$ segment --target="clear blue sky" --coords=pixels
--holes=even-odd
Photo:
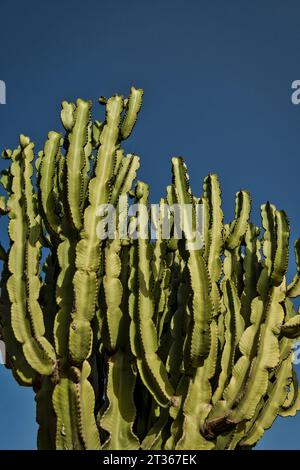
[[[130,0],[40,1],[29,0],[1,2],[0,77],[7,84],[7,104],[0,106],[0,146],[11,148],[17,144],[19,132],[30,135],[39,150],[50,129],[60,129],[60,103],[63,99],[90,98],[96,102],[100,95],[108,96],[116,92],[126,94],[132,84],[145,89],[144,107],[134,133],[126,147],[142,156],[140,176],[151,184],[153,201],[157,201],[170,179],[170,156],[183,155],[188,163],[194,192],[200,194],[203,177],[210,172],[218,173],[222,182],[224,207],[227,220],[232,217],[235,192],[241,188],[249,189],[253,198],[253,219],[258,222],[260,204],[268,200],[287,211],[291,222],[292,240],[300,236],[299,185],[300,159],[300,106],[291,105],[291,82],[300,78],[300,2],[296,0],[163,0]],[[30,390],[18,387],[4,368],[0,365],[0,448],[35,449],[34,399]],[[278,421],[259,444],[259,449],[300,449],[300,416]],[[101,108],[95,103],[94,117],[100,116]],[[5,240],[3,229],[0,237]]]

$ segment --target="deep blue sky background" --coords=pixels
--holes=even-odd
[[[47,2],[28,0],[1,2],[0,53],[0,78],[7,84],[7,104],[0,107],[0,146],[11,148],[17,145],[19,132],[29,135],[40,149],[48,131],[61,128],[59,117],[60,103],[63,99],[90,98],[95,101],[94,117],[101,117],[103,109],[95,103],[100,95],[109,96],[116,92],[126,94],[132,84],[145,89],[144,106],[134,133],[126,147],[142,156],[140,176],[150,182],[153,201],[157,201],[170,179],[170,156],[179,154],[186,158],[194,191],[200,195],[203,177],[210,172],[217,172],[222,182],[225,219],[232,218],[235,192],[241,188],[250,189],[253,199],[253,219],[258,222],[260,204],[268,200],[287,211],[291,222],[292,242],[300,235],[299,190],[300,150],[300,107],[291,104],[291,81],[300,78],[300,2],[296,0],[157,0],[64,1],[53,0]],[[35,449],[34,398],[30,390],[20,388],[13,381],[9,372],[0,365],[0,449]],[[279,419],[259,444],[259,449],[300,449],[300,416],[295,418]],[[5,240],[5,232],[1,230],[1,239]]]

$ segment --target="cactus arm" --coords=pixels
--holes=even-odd
[[[44,218],[47,222],[47,226],[51,231],[53,233],[57,235],[60,231],[60,221],[55,211],[55,202],[53,190],[53,182],[55,174],[55,167],[60,147],[61,135],[55,132],[49,132],[47,140],[45,144],[39,167],[39,200],[40,198]]]
[[[117,208],[117,217],[118,237],[123,241],[127,236],[127,229],[128,207],[128,194],[132,187],[133,182],[136,177],[137,171],[140,165],[139,158],[135,155],[129,154],[121,160],[116,171],[114,184],[111,192],[110,203],[113,206]]]
[[[74,227],[72,223],[70,223],[70,212],[68,203],[67,180],[67,172],[66,157],[60,149],[56,156],[56,161],[54,179],[53,184],[53,198],[55,206],[55,213],[59,220],[60,224],[58,228],[58,232],[59,238],[57,236],[57,241],[55,240],[54,246],[56,247],[58,242],[66,239],[64,238],[74,238]],[[51,234],[51,229],[47,229]],[[63,140],[61,138],[61,143]]]
[[[90,113],[91,103],[80,99],[78,99],[76,103],[76,108],[73,115],[74,119],[74,124],[68,135],[69,145],[66,158],[67,170],[67,195],[70,212],[74,226],[77,230],[81,230],[82,224],[81,204],[83,193],[83,171],[85,164],[85,155],[84,150],[88,140],[88,130],[90,123]]]
[[[286,216],[283,211],[277,211],[275,207],[267,203],[261,207],[262,223],[265,230],[263,238],[263,253],[265,258],[263,268],[259,277],[257,287],[258,292],[264,299],[268,294],[268,289],[269,285],[279,286],[283,281],[287,268],[288,256],[289,224]]]
[[[236,351],[239,341],[244,330],[244,321],[240,312],[241,307],[236,288],[233,282],[229,280],[225,280],[222,284],[222,288],[225,307],[226,307],[225,320],[225,343],[222,354],[221,363],[221,372],[219,376],[218,385],[211,400],[214,404],[221,398],[224,390],[232,373],[232,369],[234,364]]]
[[[124,159],[124,150],[121,148],[120,148],[116,151],[115,156],[115,160],[114,173],[115,178],[117,174],[118,174]],[[114,186],[115,188],[115,183]]]
[[[64,194],[65,178],[66,165],[65,167],[66,160],[65,155],[64,156],[60,150],[56,156],[56,166],[55,171],[56,169],[55,175],[56,181],[55,185],[57,189],[57,196],[60,200],[64,206],[64,211],[67,212],[66,207],[67,207],[66,198],[66,194]]]
[[[84,158],[84,165],[82,171],[82,179],[81,202],[81,212],[83,212],[85,205],[87,201],[89,180],[90,181],[89,173],[91,169],[91,163],[93,158],[92,149],[93,151],[92,142],[92,124],[91,119],[87,126],[87,132],[86,143],[83,148]]]
[[[262,243],[262,248],[263,254],[265,258],[260,276],[258,280],[257,289],[259,293],[264,298],[267,294],[273,267],[274,260],[276,251],[276,232],[275,217],[276,210],[275,206],[267,202],[266,204],[261,206],[261,211],[262,225],[265,231],[263,236]]]
[[[55,354],[51,345],[43,336],[45,332],[42,313],[37,301],[40,285],[39,278],[37,274],[39,255],[39,247],[33,244],[37,241],[35,237],[38,232],[34,215],[34,200],[31,181],[32,169],[31,162],[33,158],[33,146],[28,139],[21,135],[20,139],[21,147],[12,154],[12,165],[11,169],[13,177],[12,189],[13,193],[9,201],[10,207],[10,215],[9,232],[12,243],[9,255],[8,265],[11,275],[7,282],[8,292],[11,303],[12,326],[16,339],[21,343],[26,360],[31,366],[41,374],[51,375],[55,364]],[[26,272],[26,281],[22,274]],[[23,205],[23,196],[26,200]],[[25,294],[28,289],[28,296]]]
[[[110,188],[110,183],[114,169],[114,156],[118,140],[120,116],[123,109],[123,101],[121,97],[117,96],[108,100],[106,108],[106,117],[107,121],[100,136],[100,145],[98,153],[94,178],[91,179],[89,186],[89,204],[85,210],[84,215],[84,227],[81,233],[81,238],[76,247],[76,264],[77,270],[73,279],[78,279],[78,284],[74,283],[75,299],[75,310],[70,328],[69,345],[69,352],[74,362],[78,364],[88,357],[91,351],[92,339],[92,330],[90,325],[95,313],[95,306],[89,310],[84,308],[81,299],[88,298],[88,293],[92,291],[97,293],[98,289],[97,278],[97,274],[100,264],[100,241],[98,238],[96,228],[98,207],[109,202]],[[85,282],[81,285],[82,280]]]
[[[132,430],[135,418],[136,411],[133,399],[133,394],[135,383],[135,376],[129,359],[129,355],[120,350],[110,357],[108,365],[109,369],[108,374],[107,389],[106,393],[109,403],[100,420],[100,426],[110,434],[108,438],[102,447],[105,450],[137,450],[140,446],[139,441]]]
[[[100,143],[100,136],[104,126],[104,122],[101,122],[97,120],[96,119],[93,123],[92,128],[92,142],[93,148],[97,149],[99,147]]]
[[[289,357],[284,361],[282,362],[276,374],[276,380],[274,384],[269,386],[270,390],[266,401],[258,417],[254,422],[252,427],[247,434],[241,441],[240,444],[250,446],[255,445],[262,436],[266,430],[270,428],[278,414],[281,406],[285,399],[288,387],[292,378],[292,369],[291,358]]]
[[[221,259],[220,257],[222,253],[223,243],[223,213],[221,207],[221,191],[219,181],[217,175],[210,175],[204,179],[204,198],[208,201],[210,214],[208,222],[204,220],[204,224],[209,224],[209,233],[208,231],[209,245],[207,263],[209,271],[209,275],[212,283],[211,297],[214,308],[214,314],[218,314],[220,307],[220,295],[217,283],[221,275],[222,267]],[[204,217],[207,217],[207,213],[204,207]]]
[[[209,272],[211,280],[216,282],[219,280],[221,273],[221,262],[220,258],[223,242],[223,213],[221,207],[221,191],[219,181],[217,175],[210,175],[204,179],[204,196],[208,201],[210,213],[209,222],[210,222],[209,229],[209,249],[208,260]]]
[[[235,364],[233,368],[230,380],[223,393],[224,401],[216,402],[210,414],[209,419],[217,418],[225,415],[230,412],[234,405],[241,397],[246,384],[252,362],[257,352],[257,345],[260,332],[260,328],[265,314],[264,305],[260,297],[256,297],[252,302],[251,307],[251,324],[243,333],[240,339],[239,348],[242,355]]]
[[[1,279],[1,304],[0,315],[2,334],[2,338],[5,342],[6,350],[6,366],[12,369],[13,375],[19,384],[25,386],[32,386],[36,373],[28,363],[24,356],[21,343],[18,342],[13,331],[11,321],[11,305],[7,289],[7,281],[10,274],[8,268],[8,260],[6,260],[4,264]]]
[[[24,355],[27,361],[31,366],[36,371],[43,375],[52,375],[55,366],[56,358],[55,354],[51,345],[46,339],[46,338],[42,336],[37,338],[32,337],[23,344],[23,349]]]
[[[190,381],[188,390],[183,407],[184,422],[182,435],[176,445],[176,449],[180,450],[189,449],[213,449],[215,445],[204,438],[200,432],[203,423],[211,408],[211,402],[212,390],[210,380],[214,376],[216,366],[218,350],[218,342],[217,325],[214,319],[210,325],[211,334],[210,335],[211,339],[209,355],[201,366],[197,368],[195,375]]]
[[[226,241],[226,245],[227,249],[231,250],[237,247],[242,237],[246,232],[248,225],[248,221],[251,209],[251,201],[249,193],[247,191],[241,190],[236,195],[236,199],[235,218],[233,222],[230,227],[230,231],[229,236]]]
[[[153,276],[155,283],[161,281],[162,277],[162,272],[165,265],[166,249],[166,244],[163,239],[162,228],[163,223],[166,219],[165,208],[165,203],[164,199],[161,199],[158,205],[155,206],[155,210],[153,212],[154,217],[151,221],[154,227],[155,231],[156,238],[154,242],[152,269]],[[170,220],[170,214],[168,214],[167,217],[168,223]]]
[[[163,274],[161,282],[161,287],[160,296],[157,308],[158,312],[158,322],[157,326],[158,334],[158,339],[160,340],[162,339],[164,326],[168,319],[171,309],[171,281],[172,283],[171,277],[172,273],[171,270],[172,266],[166,265],[164,271],[163,269]],[[174,279],[172,288],[176,288],[176,282]]]
[[[23,170],[20,164],[21,150],[19,147],[12,155],[11,173],[12,177],[12,194],[8,201],[9,213],[10,220],[8,229],[11,242],[11,246],[8,257],[8,267],[11,274],[7,282],[7,288],[9,297],[11,304],[11,323],[17,341],[23,343],[31,337],[30,326],[26,313],[26,290],[25,281],[23,278],[23,273],[25,270],[25,260],[26,238],[27,224],[21,203],[22,191],[21,175]]]
[[[172,160],[173,184],[174,184],[176,197],[177,200],[180,205],[187,204],[193,204],[193,199],[191,191],[189,184],[189,177],[185,163],[181,157],[173,157]],[[192,220],[193,221],[189,221],[189,225],[193,226],[189,228],[195,229],[195,221],[194,210]],[[181,222],[184,216],[184,211],[183,213],[184,207],[181,210]],[[182,225],[183,228],[183,222]]]
[[[287,270],[288,260],[289,236],[290,231],[289,228],[289,223],[286,214],[282,211],[276,211],[275,214],[276,228],[277,242],[276,249],[271,277],[271,281],[272,285],[277,286],[281,285],[284,277]]]
[[[108,337],[106,346],[109,351],[112,352],[116,351],[120,346],[120,340],[124,331],[123,320],[123,315],[121,307],[123,292],[123,287],[120,279],[119,279],[121,272],[121,262],[120,255],[121,245],[119,239],[115,239],[108,242],[105,249],[105,274],[103,280],[104,291],[106,304],[105,317],[107,327]]]
[[[180,270],[178,261],[176,259],[176,244],[171,246],[168,236],[172,229],[172,225],[174,222],[170,208],[167,204],[167,199],[161,199],[159,205],[155,206],[157,210],[151,211],[152,217],[152,225],[155,229],[156,239],[154,243],[153,254],[153,259],[151,264],[153,279],[153,293],[155,313],[155,321],[158,333],[158,340],[162,341],[164,324],[169,318],[170,311],[174,302],[175,294],[178,284],[178,274]],[[171,186],[166,190],[170,191]],[[164,341],[166,346],[169,343]]]
[[[191,246],[190,242],[194,241],[195,237],[196,221],[196,216],[195,212],[194,201],[189,184],[189,176],[187,172],[187,168],[182,158],[180,157],[173,157],[172,162],[173,192],[169,191],[168,198],[173,200],[179,205],[180,217],[180,227],[186,239],[186,247],[188,250]],[[188,251],[195,251],[192,249]]]
[[[123,316],[121,309],[122,296],[123,292],[122,284],[119,278],[121,271],[121,262],[119,254],[121,249],[120,239],[116,238],[117,239],[108,241],[105,251],[105,259],[106,273],[103,280],[103,284],[106,303],[106,307],[105,311],[108,336],[107,348],[111,351],[115,351],[119,347],[122,334],[123,328],[121,327]],[[85,273],[77,270],[73,282],[76,293],[77,291],[77,307],[76,318],[79,319],[82,311],[82,321],[88,315],[84,312],[94,312],[96,297],[98,289],[98,283],[95,272]],[[139,160],[137,156],[130,155],[120,161],[120,170],[117,175],[110,201],[111,204],[117,204],[120,195],[125,195],[130,189],[139,164]],[[91,299],[87,305],[87,299]],[[88,341],[86,347],[90,347]],[[88,355],[88,350],[84,353]],[[88,318],[91,322],[92,317]],[[85,278],[87,282],[83,282]]]
[[[245,331],[241,338],[239,345],[242,355],[234,367],[232,378],[224,394],[228,410],[233,405],[238,396],[238,391],[243,385],[248,376],[248,372],[251,364],[251,373],[248,379],[248,386],[251,391],[251,399],[247,393],[240,401],[236,410],[233,414],[234,419],[238,416],[241,418],[238,411],[239,407],[246,409],[246,401],[249,400],[246,415],[248,418],[253,416],[255,408],[260,399],[266,392],[268,376],[268,363],[277,365],[279,358],[279,346],[277,338],[278,331],[278,326],[282,324],[284,313],[280,301],[284,295],[281,287],[275,288],[268,294],[266,289],[268,280],[271,276],[276,252],[276,242],[277,238],[284,235],[275,227],[276,213],[275,207],[267,203],[262,209],[262,219],[265,230],[263,247],[265,258],[265,266],[258,282],[258,288],[263,298],[255,298],[252,302],[251,325]],[[261,335],[258,348],[257,355],[255,359],[258,335]],[[285,262],[285,256],[280,257],[283,266],[279,269],[284,269]]]
[[[87,377],[90,377],[91,368],[90,364],[85,360],[82,365],[82,369],[80,373],[80,381],[74,383],[77,403],[77,415],[79,431],[86,450],[100,450],[100,440],[95,418],[94,414],[95,402],[95,397],[93,388]]]
[[[121,247],[120,240],[108,241],[106,252],[105,260],[106,266],[106,274],[103,280],[104,291],[107,305],[106,312],[106,323],[108,330],[108,348],[111,352],[117,349],[120,335],[123,316],[120,308],[122,299],[122,285],[119,277],[121,270],[121,264],[119,254]],[[76,271],[73,282],[76,293],[77,291],[77,308],[76,315],[77,321],[84,321],[87,316],[87,312],[95,312],[95,302],[98,289],[98,283],[95,272],[85,273],[81,271]],[[119,162],[115,183],[111,194],[110,203],[116,205],[120,195],[125,195],[129,190],[136,175],[137,168],[139,167],[139,158],[133,155],[129,155],[125,158],[122,157],[122,153],[119,152],[122,158]],[[86,351],[83,350],[83,356],[89,354],[90,340],[86,341]],[[86,305],[86,297],[89,289],[92,289],[87,298],[92,300]],[[72,343],[72,329],[70,332],[70,348],[72,348],[71,341]],[[92,321],[92,316],[88,319]],[[80,360],[79,356],[76,361]],[[83,282],[85,278],[87,282]]]
[[[67,377],[61,377],[59,382],[55,387],[52,398],[53,406],[57,418],[56,429],[56,450],[78,450],[83,449],[83,445],[79,431],[77,420],[78,411],[77,408],[77,398],[74,383]]]
[[[56,433],[56,448],[60,450],[78,450],[82,449],[91,450],[100,450],[100,441],[94,414],[95,401],[94,392],[92,386],[88,380],[90,374],[91,368],[88,362],[84,361],[81,371],[75,368],[70,368],[67,374],[63,373],[60,378],[59,382],[54,389],[52,401],[57,420]]]
[[[274,287],[270,293],[269,300],[266,310],[265,320],[262,325],[260,331],[260,337],[256,359],[255,357],[249,376],[248,382],[244,396],[241,399],[236,408],[232,413],[232,419],[251,419],[260,400],[266,394],[268,385],[268,370],[277,366],[279,362],[278,326],[282,323],[284,316],[284,312],[281,303],[284,297],[284,294],[280,287]]]
[[[143,381],[146,386],[150,390],[158,404],[164,407],[169,404],[173,393],[173,389],[169,381],[165,367],[157,353],[158,345],[157,334],[153,320],[153,301],[151,271],[152,247],[147,239],[142,239],[140,236],[137,241],[138,264],[137,275],[138,299],[136,335],[137,333],[137,348],[134,352],[137,356],[137,363],[140,374]],[[136,194],[139,214],[141,214],[144,207],[148,205],[148,186],[143,183],[137,182]]]
[[[206,197],[202,196],[200,200],[201,205],[202,203],[203,217],[203,231],[204,245],[203,256],[206,262],[208,262],[209,251],[210,243],[210,209],[209,202]]]
[[[170,208],[177,202],[176,191],[173,183],[172,185],[168,185],[166,188],[166,201]],[[170,215],[171,219],[172,217],[172,212]]]
[[[26,386],[32,386],[36,378],[36,372],[29,364],[25,358],[21,344],[17,341],[15,337],[12,329],[9,324],[5,324],[3,328],[3,338],[5,342],[6,348],[6,366],[12,369],[13,375],[19,385]]]
[[[271,274],[273,261],[275,256],[276,246],[273,242],[273,240],[276,240],[275,217],[276,208],[268,202],[266,204],[261,206],[261,211],[262,225],[265,231],[263,238],[263,253],[266,259],[265,264],[268,269],[268,273]]]
[[[168,290],[168,285],[170,281],[170,271],[167,265],[166,254],[166,248],[167,250],[166,242],[163,238],[162,229],[163,220],[165,216],[164,211],[164,200],[162,199],[159,205],[155,206],[155,214],[152,220],[152,225],[155,228],[156,238],[153,249],[153,256],[151,264],[153,280],[153,296],[155,315],[154,321],[158,331],[158,340],[161,337],[165,316],[167,312],[166,303],[167,305],[167,299],[166,294]],[[170,221],[170,217],[168,217],[168,222]]]
[[[259,261],[257,255],[257,230],[253,224],[249,224],[247,231],[245,235],[245,256],[243,262],[243,285],[244,283],[243,291],[241,297],[241,312],[245,321],[246,328],[250,325],[251,308],[251,301],[255,298],[257,294],[256,287],[260,270],[259,265]]]
[[[68,103],[67,101],[63,101],[61,105],[62,109],[61,110],[61,120],[63,125],[66,130],[66,131],[70,132],[72,129],[74,125],[75,121],[75,113],[76,107],[74,103]]]
[[[297,268],[297,273],[294,277],[291,283],[288,285],[287,290],[287,296],[292,298],[300,296],[300,239],[298,239],[295,243],[294,247],[295,251],[296,264]]]
[[[127,139],[130,135],[137,119],[137,117],[142,105],[142,101],[143,91],[142,89],[138,89],[131,87],[130,95],[128,101],[127,106],[127,110],[123,121],[121,127],[121,136],[123,140]]]
[[[111,195],[110,204],[116,207],[117,213],[117,223],[118,235],[122,243],[127,243],[128,239],[128,194],[131,190],[134,179],[135,180],[137,171],[140,165],[139,158],[135,155],[128,154],[120,163]]]
[[[188,266],[192,291],[192,309],[189,348],[189,356],[192,366],[196,367],[203,356],[208,355],[209,343],[209,334],[210,336],[209,324],[211,320],[212,307],[210,298],[211,286],[208,270],[206,264],[200,251],[192,248],[189,252]],[[172,158],[173,179],[177,195],[178,201],[181,206],[181,210],[185,211],[185,204],[192,204],[191,191],[188,184],[189,179],[187,174],[185,165],[181,158]],[[189,230],[195,231],[195,223],[194,210],[192,210],[192,220],[188,222],[190,225]],[[185,233],[187,239],[191,237]],[[184,212],[180,217],[184,217]],[[183,226],[184,230],[186,230],[186,226]]]
[[[224,257],[223,269],[225,277],[231,279],[235,284],[237,288],[239,295],[243,289],[243,262],[241,254],[241,244],[232,250],[225,249],[224,251],[225,259]]]
[[[54,322],[54,342],[57,355],[61,358],[66,357],[68,352],[68,331],[71,319],[71,314],[73,302],[73,290],[72,282],[75,269],[74,265],[75,253],[75,245],[66,237],[59,245],[57,251],[57,256],[59,271],[56,283],[56,302],[58,309]]]
[[[45,338],[45,328],[43,314],[39,301],[41,286],[41,282],[39,274],[40,266],[41,245],[40,240],[40,219],[37,213],[37,199],[33,189],[32,178],[33,173],[32,162],[34,157],[33,150],[33,144],[30,143],[23,148],[24,170],[24,188],[25,204],[28,227],[28,232],[26,246],[26,268],[27,306],[30,319],[33,336],[32,340],[27,342],[23,346],[24,354],[26,358],[38,372],[48,374],[53,371],[56,363],[56,357],[54,349],[49,341]]]
[[[36,339],[45,335],[45,329],[42,310],[38,301],[41,287],[41,281],[39,275],[39,265],[41,248],[40,237],[40,224],[36,209],[36,197],[34,193],[31,179],[33,171],[32,166],[32,161],[34,157],[33,152],[33,144],[29,144],[23,149],[24,169],[24,192],[26,204],[26,213],[28,228],[26,247],[26,277],[28,297],[28,307],[33,333]],[[52,352],[55,358],[54,350],[48,341],[44,339],[42,342],[48,343],[48,347]]]
[[[128,299],[128,311],[130,318],[130,326],[129,333],[130,347],[132,352],[134,356],[138,356],[139,350],[137,339],[137,328],[138,296],[138,290],[137,286],[138,281],[137,277],[138,273],[138,266],[137,249],[136,242],[133,242],[129,249],[129,260],[130,270],[128,278],[128,290],[129,294]]]
[[[34,157],[33,154],[33,144],[28,144],[23,150],[22,155],[24,163],[24,179],[23,186],[25,201],[25,205],[27,224],[27,238],[25,247],[26,265],[26,270],[25,272],[28,296],[27,302],[29,315],[31,323],[33,334],[36,337],[43,336],[45,331],[42,312],[38,300],[41,285],[39,277],[39,262],[41,246],[39,241],[40,235],[40,225],[36,217],[36,213],[34,205],[35,201],[31,179],[33,170],[31,163]]]
[[[98,222],[97,217],[97,212],[98,208],[101,204],[105,204],[109,203],[111,179],[113,175],[114,167],[114,156],[118,142],[120,116],[123,108],[123,101],[121,97],[116,96],[108,100],[106,108],[106,123],[100,137],[100,145],[97,157],[95,172],[95,176],[91,179],[89,186],[89,204],[84,213],[84,227],[81,234],[81,239],[77,246],[76,264],[78,269],[97,272],[100,263],[99,252],[99,243],[96,228]]]
[[[113,206],[116,204],[120,195],[122,194],[124,195],[130,191],[133,181],[136,177],[136,173],[140,165],[139,159],[136,155],[128,154],[126,157],[122,158],[118,171],[116,175],[116,179],[114,183],[111,195],[110,202]]]
[[[191,278],[191,285],[193,293],[192,314],[189,351],[190,360],[192,367],[197,367],[201,361],[201,357],[207,355],[209,346],[210,336],[209,328],[211,308],[211,304],[209,296],[210,290],[210,285],[207,268],[202,256],[199,253],[198,256],[191,252],[188,262],[188,266]]]

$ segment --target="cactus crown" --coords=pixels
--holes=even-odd
[[[247,191],[241,190],[236,195],[235,217],[230,224],[224,224],[218,176],[211,174],[204,179],[203,193],[196,198],[191,191],[186,166],[181,158],[172,158],[173,179],[156,209],[156,239],[141,236],[142,230],[147,234],[150,228],[140,215],[149,213],[149,186],[142,182],[134,183],[140,160],[135,154],[123,155],[122,142],[130,136],[141,108],[143,91],[132,87],[128,100],[117,95],[99,100],[105,107],[105,121],[91,120],[91,102],[79,99],[74,103],[62,102],[61,120],[66,133],[50,132],[43,149],[34,161],[34,145],[28,137],[20,135],[20,144],[14,151],[5,150],[2,155],[11,165],[2,172],[1,182],[7,194],[0,198],[0,215],[8,217],[9,249],[0,246],[0,257],[3,262],[1,285],[1,334],[7,349],[7,364],[19,384],[33,387],[36,394],[39,449],[231,449],[253,447],[277,416],[292,416],[300,407],[297,378],[292,366],[292,350],[295,339],[300,335],[300,313],[296,312],[291,299],[300,295],[300,240],[295,246],[298,271],[289,286],[286,282],[290,225],[286,214],[268,203],[261,207],[262,231],[250,222],[251,199]],[[184,212],[180,211],[179,228],[183,235],[181,240],[175,236],[175,213],[166,210],[166,206],[190,207],[189,224],[184,223]],[[191,238],[197,222],[199,205],[203,212],[202,243],[196,246]],[[114,237],[101,237],[107,230],[109,209],[114,209]],[[136,211],[128,216],[128,196],[134,199]],[[128,226],[137,228],[139,236],[129,237]],[[172,235],[170,240],[163,236],[167,225]],[[125,227],[126,237],[119,236],[121,227]],[[99,214],[99,206],[108,208]]]

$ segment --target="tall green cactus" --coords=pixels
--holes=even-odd
[[[150,236],[150,222],[144,218],[150,213],[148,184],[135,180],[140,158],[132,154],[125,155],[121,145],[131,134],[141,107],[143,90],[132,88],[128,100],[118,95],[100,101],[105,107],[105,119],[92,121],[92,103],[79,99],[74,103],[62,102],[61,119],[66,133],[50,131],[43,150],[37,154],[34,167],[34,145],[27,136],[20,135],[20,144],[14,151],[4,150],[1,156],[11,163],[2,173],[1,183],[7,195],[0,198],[0,215],[8,218],[9,247],[0,246],[0,258],[2,262],[0,331],[7,348],[7,364],[19,384],[33,387],[36,394],[39,449],[229,449],[252,448],[278,416],[293,416],[300,408],[300,397],[296,375],[292,368],[294,342],[300,335],[300,311],[296,313],[292,299],[300,295],[300,239],[295,243],[297,274],[288,286],[286,279],[290,228],[287,216],[269,203],[261,207],[262,231],[250,222],[251,200],[247,191],[241,190],[236,195],[235,217],[231,223],[224,224],[219,180],[213,173],[205,178],[202,195],[196,198],[191,191],[187,169],[181,157],[172,158],[173,179],[156,209],[155,227],[156,237]],[[202,234],[196,238],[200,206],[203,212]],[[129,213],[129,198],[134,198],[135,211]],[[179,228],[176,219],[175,207],[179,208]],[[165,237],[168,227],[172,238]]]

